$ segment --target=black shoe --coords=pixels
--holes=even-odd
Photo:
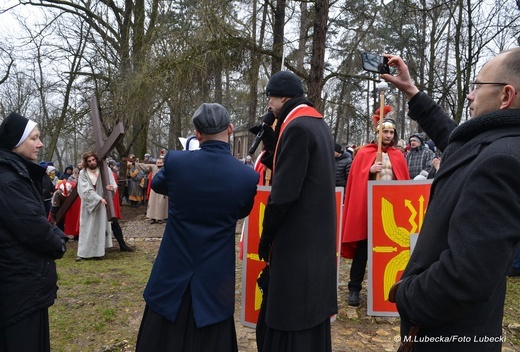
[[[348,300],[348,305],[356,307],[360,305],[360,303],[359,292],[357,291],[352,291],[349,293]]]
[[[135,250],[130,247],[126,245],[122,245],[124,246],[120,246],[120,251],[125,252],[132,252]]]
[[[157,221],[155,219],[151,219],[149,223],[151,224],[155,224]]]

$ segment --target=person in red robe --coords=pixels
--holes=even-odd
[[[383,118],[382,131],[382,161],[375,161],[378,150],[378,144],[373,142],[364,146],[358,150],[351,165],[344,202],[341,250],[341,256],[352,260],[350,274],[348,304],[357,307],[360,303],[359,293],[362,287],[366,268],[368,252],[367,246],[368,228],[368,192],[367,181],[372,180],[409,180],[409,174],[406,160],[402,153],[393,146],[396,133],[395,121],[390,116]],[[373,118],[377,137],[379,115],[379,108]],[[385,116],[393,110],[390,106],[385,106]]]
[[[79,235],[79,218],[81,206],[81,200],[78,196],[64,215],[64,232],[69,236],[73,236],[73,240],[77,242]]]
[[[81,200],[77,195],[74,201],[63,216],[64,218],[64,231],[69,237],[72,236],[74,241],[77,241],[79,237],[79,219],[81,207]],[[77,186],[77,181],[79,173],[79,168],[74,168],[71,176],[66,180],[72,184],[72,190]]]
[[[77,196],[73,202],[66,211],[57,225],[69,238],[71,240],[77,241],[79,234],[79,222],[81,203],[81,199]],[[59,180],[57,184],[55,193],[53,194],[51,210],[49,214],[49,221],[53,224],[55,224],[55,218],[62,204],[76,186],[76,178],[71,176],[66,180]]]

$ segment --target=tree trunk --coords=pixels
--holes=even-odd
[[[311,61],[311,65],[309,74],[308,87],[309,91],[308,96],[309,100],[315,105],[317,110],[323,112],[324,110],[324,103],[321,98],[321,94],[324,82],[323,76],[324,72],[325,53],[328,24],[329,0],[316,0],[315,5],[315,11],[314,28]]]
[[[271,75],[283,69],[282,64],[282,59],[284,55],[284,38],[285,18],[286,0],[277,0],[276,4],[276,8],[274,12],[274,18],[273,41],[273,53],[271,69]]]

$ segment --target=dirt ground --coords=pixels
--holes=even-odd
[[[332,332],[332,343],[334,352],[389,351],[396,351],[398,346],[399,332],[399,319],[395,317],[380,317],[366,316],[366,290],[361,290],[361,305],[356,308],[348,306],[346,300],[348,292],[347,286],[350,261],[342,259],[340,265],[338,293],[338,302],[339,310],[336,320],[331,324]],[[150,225],[144,215],[145,207],[133,208],[123,205],[122,210],[123,219],[121,221],[124,235],[128,243],[141,248],[145,247],[153,252],[159,245],[165,225],[161,224]],[[237,259],[236,284],[236,304],[235,317],[238,343],[240,352],[256,352],[255,330],[242,324],[240,320],[240,314],[242,271],[242,262]],[[506,343],[502,350],[507,352],[520,350]],[[237,233],[237,245],[241,234]]]

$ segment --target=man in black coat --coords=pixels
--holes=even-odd
[[[334,145],[331,133],[322,116],[303,95],[302,83],[297,76],[288,71],[281,71],[272,76],[266,88],[269,109],[276,115],[277,123],[274,134],[277,141],[274,152],[272,189],[265,211],[259,250],[259,257],[269,263],[270,277],[266,308],[266,319],[267,331],[264,339],[258,338],[259,350],[266,352],[324,352],[331,351],[330,317],[337,312],[336,263],[335,163],[333,154]]]
[[[352,156],[347,152],[343,151],[341,145],[335,144],[335,148],[334,153],[336,165],[335,183],[336,187],[343,187],[344,191],[347,183],[349,173],[352,162]]]
[[[502,342],[502,323],[508,265],[516,244],[520,241],[520,190],[518,183],[520,168],[520,47],[499,54],[489,61],[478,74],[467,97],[470,103],[471,119],[459,126],[430,98],[413,84],[407,67],[399,56],[389,56],[389,64],[398,69],[396,77],[387,74],[380,76],[404,92],[409,100],[409,116],[417,122],[443,152],[442,162],[432,185],[429,205],[417,244],[401,280],[390,291],[390,301],[395,300],[401,319],[401,340],[414,340],[413,351],[500,351]]]

